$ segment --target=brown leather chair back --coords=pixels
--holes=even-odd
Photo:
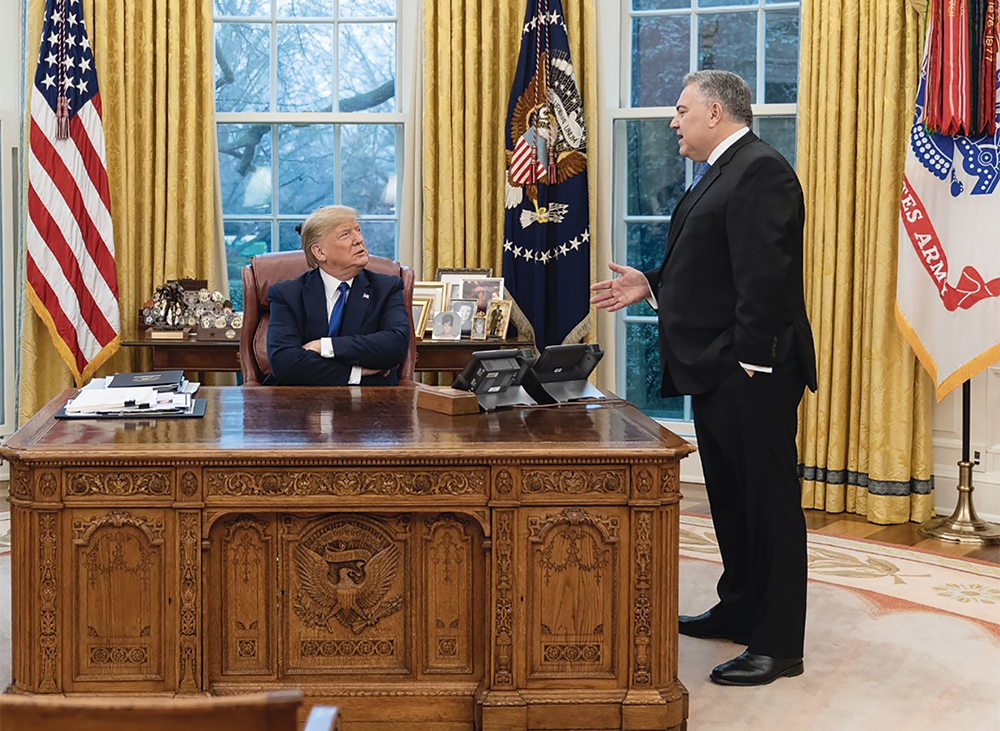
[[[180,696],[174,697],[67,697],[60,695],[0,695],[0,726],[6,731],[171,731],[182,728],[186,731],[217,731],[221,729],[239,729],[243,731],[294,731],[298,727],[297,714],[304,700],[300,690],[282,690],[265,693],[215,697]],[[340,727],[336,708],[313,706],[306,724],[307,731],[334,731]]]
[[[267,296],[268,289],[272,284],[294,278],[306,272],[309,268],[303,250],[268,253],[256,256],[242,270],[244,297],[244,319],[240,344],[240,360],[244,386],[259,386],[271,371],[267,351],[267,329],[270,317],[270,308]],[[415,277],[412,269],[397,262],[383,257],[371,256],[366,268],[373,272],[401,277],[404,285],[404,301],[407,312],[412,312],[412,302]],[[398,380],[412,382],[416,359],[416,341],[411,324],[409,350],[398,370]]]

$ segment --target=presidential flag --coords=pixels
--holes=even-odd
[[[27,295],[34,309],[46,325],[60,354],[80,386],[120,347],[120,321],[110,201],[97,74],[79,0],[47,0],[44,10],[43,32],[30,104],[31,114],[28,171],[28,212],[26,242]]]
[[[587,145],[583,106],[570,57],[567,33],[560,0],[528,0],[517,68],[509,100],[506,130],[506,165],[503,270],[506,287],[530,326],[537,347],[583,340],[589,329],[590,241],[587,174]]]
[[[928,77],[933,75],[929,40],[919,83],[915,113],[909,137],[900,209],[896,318],[900,328],[935,383],[937,399],[942,400],[947,393],[1000,358],[1000,190],[1000,126],[1000,73],[993,68],[989,94],[993,123],[977,136],[949,135],[928,130],[925,124],[926,109],[939,103],[928,91]],[[932,13],[929,37],[936,32]]]

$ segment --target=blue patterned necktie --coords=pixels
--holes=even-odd
[[[694,168],[694,172],[690,189],[694,189],[710,168],[710,165],[706,162],[701,162],[699,163],[695,163]]]
[[[349,284],[342,281],[338,288],[340,295],[334,304],[330,315],[328,335],[332,338],[338,336],[339,334],[349,289]]]

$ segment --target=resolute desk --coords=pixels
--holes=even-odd
[[[416,409],[414,389],[202,388],[209,405],[203,419],[58,421],[52,417],[74,392],[55,398],[0,448],[11,469],[14,682],[9,693],[229,694],[293,686],[302,688],[308,702],[339,705],[346,729],[675,729],[686,719],[687,693],[677,677],[678,462],[694,448],[620,400],[454,417]]]

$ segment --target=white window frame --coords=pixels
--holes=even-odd
[[[213,11],[213,38],[216,24],[237,23],[253,23],[268,27],[270,36],[270,107],[275,108],[277,93],[277,27],[281,25],[325,24],[334,26],[335,37],[340,37],[337,29],[341,24],[396,23],[395,101],[397,111],[384,113],[350,112],[215,112],[215,124],[267,124],[272,127],[271,162],[271,208],[268,214],[223,214],[223,225],[229,222],[269,220],[271,227],[271,251],[277,251],[280,244],[279,224],[290,221],[301,222],[306,214],[283,214],[279,213],[278,158],[277,126],[287,124],[308,125],[315,124],[334,125],[334,169],[339,171],[341,125],[375,124],[396,126],[396,205],[394,214],[360,214],[360,221],[395,223],[396,258],[401,254],[401,224],[404,219],[404,177],[411,174],[405,168],[405,139],[413,122],[407,110],[412,109],[410,96],[415,92],[407,82],[410,76],[403,76],[403,59],[411,58],[416,47],[419,18],[418,5],[410,0],[396,0],[397,15],[389,17],[337,19],[333,17],[277,17],[276,0],[271,0],[270,16],[219,16]],[[341,201],[341,179],[339,173],[334,178],[334,200]],[[339,73],[339,43],[334,42],[334,67]]]
[[[601,169],[609,171],[601,181],[608,186],[611,217],[609,231],[613,261],[622,262],[627,260],[627,224],[634,222],[668,222],[671,216],[631,216],[627,214],[625,181],[627,174],[627,144],[625,120],[671,120],[676,114],[676,106],[650,107],[630,107],[632,62],[631,22],[634,17],[653,17],[673,15],[692,16],[692,40],[697,38],[697,16],[731,11],[757,13],[756,99],[763,99],[765,90],[765,10],[801,9],[801,2],[768,2],[761,0],[749,5],[732,5],[708,8],[690,7],[670,10],[631,11],[631,0],[620,0],[616,9],[609,9],[612,3],[599,10],[599,24],[605,31],[602,38],[607,48],[606,59],[617,59],[617,79],[612,79],[608,73],[602,79],[616,85],[615,93],[606,93],[606,125],[602,137],[609,152],[601,156]],[[628,323],[656,323],[656,316],[629,315],[624,308],[613,316],[614,350],[614,389],[621,394],[626,393],[626,332]],[[798,103],[751,105],[755,120],[765,117],[797,117]],[[689,397],[685,397],[685,420],[656,419],[660,423],[685,438],[694,438]],[[697,43],[690,42],[689,68],[697,68]],[[690,183],[693,165],[685,160],[686,180]],[[611,17],[617,9],[618,17]]]

